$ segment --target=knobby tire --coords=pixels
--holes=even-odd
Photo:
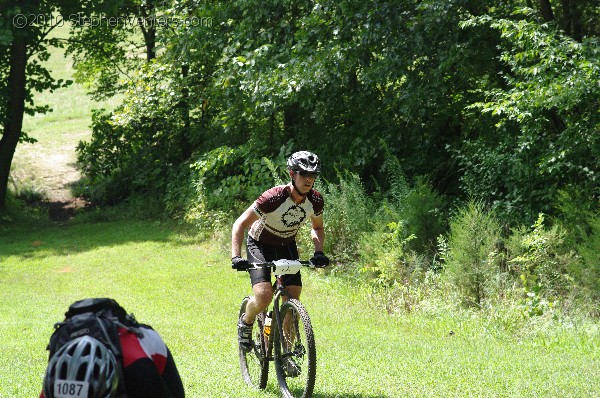
[[[253,348],[250,352],[246,352],[240,347],[238,348],[239,352],[239,359],[241,371],[245,382],[250,386],[259,389],[265,389],[267,384],[269,362],[267,359],[265,341],[263,333],[264,313],[259,313],[256,318],[253,327]],[[245,297],[239,311],[238,319],[245,311],[249,297]]]
[[[276,323],[277,330],[272,330],[272,335],[274,339],[274,359],[276,372],[279,385],[284,398],[308,398],[312,397],[316,375],[316,352],[314,335],[309,316],[305,308],[298,300],[290,299],[281,306],[280,313],[281,320]],[[292,344],[293,348],[288,360],[285,353],[285,347],[286,343],[280,341],[279,327],[283,324],[286,315],[291,315],[294,319],[292,323],[296,335]],[[300,372],[298,376],[290,376],[286,362],[291,360]]]

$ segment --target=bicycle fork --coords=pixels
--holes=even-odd
[[[278,338],[284,352],[282,356],[284,359],[294,355],[293,348],[293,344],[295,339],[294,320],[291,320],[292,324],[288,329],[286,335],[285,324],[285,319],[282,319],[280,309],[280,305],[281,296],[286,294],[285,288],[278,287],[274,297],[273,314],[273,319],[276,320]],[[271,341],[273,340],[273,335],[271,335],[269,346],[269,351],[272,352],[273,345]]]

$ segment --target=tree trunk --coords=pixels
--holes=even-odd
[[[140,11],[141,16],[138,19],[138,23],[143,35],[146,48],[146,58],[148,62],[156,58],[155,48],[156,46],[156,11],[153,2],[149,1],[147,5],[141,6]]]
[[[283,128],[286,141],[292,139],[297,139],[300,128],[300,122],[299,105],[293,101],[292,103],[288,103],[283,106]]]
[[[191,156],[193,151],[192,143],[190,142],[191,130],[189,95],[188,79],[189,71],[189,64],[183,64],[181,70],[183,82],[182,91],[182,98],[179,105],[183,122],[183,127],[180,133],[180,152],[182,161],[188,160]]]
[[[7,114],[4,122],[2,139],[0,141],[0,209],[4,209],[6,204],[6,199],[8,187],[8,180],[10,173],[11,165],[15,150],[21,135],[24,112],[26,91],[25,87],[26,83],[26,75],[27,51],[26,40],[22,33],[16,32],[10,50],[10,70],[8,80]]]
[[[548,22],[553,21],[555,19],[551,4],[550,5],[550,0],[540,0],[540,5],[541,11],[544,21]]]
[[[146,54],[148,62],[156,58],[156,54],[155,50],[156,44],[156,27],[152,27],[147,30],[143,30],[143,34],[145,42],[146,48]]]
[[[581,43],[584,35],[581,17],[581,6],[571,0],[561,0],[561,2],[563,13],[563,22],[562,26],[566,34]]]

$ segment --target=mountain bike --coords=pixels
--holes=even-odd
[[[308,313],[302,303],[298,300],[289,298],[283,302],[282,296],[287,296],[287,290],[282,280],[282,275],[297,273],[304,266],[314,267],[309,261],[287,260],[277,260],[272,262],[252,264],[254,269],[269,267],[276,276],[276,281],[274,285],[274,297],[271,310],[268,309],[258,314],[254,322],[253,329],[252,349],[248,352],[240,347],[239,352],[239,360],[243,377],[246,383],[255,388],[262,389],[266,388],[268,378],[269,362],[274,362],[278,383],[284,398],[308,398],[312,396],[316,374],[316,352],[314,334]],[[244,314],[249,297],[245,297],[240,307],[239,316]]]

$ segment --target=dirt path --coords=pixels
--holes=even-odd
[[[65,221],[72,217],[78,209],[84,208],[87,204],[85,200],[75,197],[71,191],[70,186],[81,178],[81,174],[76,165],[76,156],[75,149],[80,138],[87,136],[90,132],[84,132],[80,134],[72,134],[72,144],[64,145],[57,148],[52,146],[52,142],[46,142],[42,139],[34,144],[23,143],[18,146],[14,157],[11,174],[12,184],[21,197],[30,194],[43,197],[45,206],[47,206],[50,219],[57,221]]]

